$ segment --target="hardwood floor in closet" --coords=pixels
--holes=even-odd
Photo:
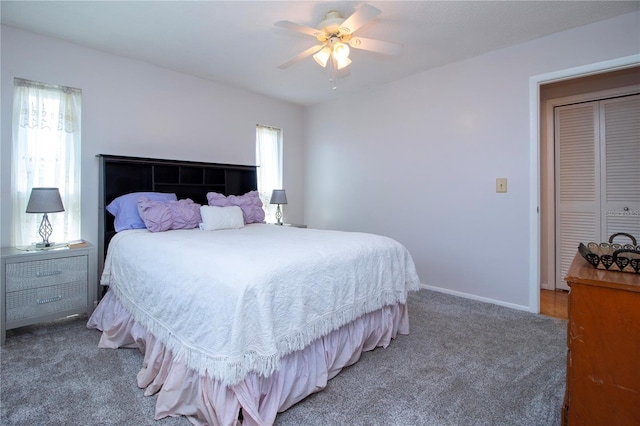
[[[552,290],[546,290],[542,289],[540,295],[540,313],[544,315],[567,320],[568,318],[568,291]]]

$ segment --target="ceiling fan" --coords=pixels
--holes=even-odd
[[[319,23],[318,27],[314,28],[287,21],[280,21],[275,23],[276,26],[310,35],[316,38],[319,43],[293,57],[278,67],[284,69],[305,58],[312,55],[315,61],[323,67],[330,65],[334,72],[338,70],[345,70],[351,62],[349,58],[350,47],[390,55],[399,55],[403,49],[401,45],[389,42],[353,36],[357,30],[377,17],[382,12],[375,7],[365,4],[345,20],[340,11],[332,10],[327,12],[323,21]]]

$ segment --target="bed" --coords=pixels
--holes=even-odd
[[[109,287],[87,324],[102,331],[99,346],[107,348],[138,348],[145,356],[136,380],[146,395],[156,395],[156,419],[171,416],[185,416],[195,425],[270,425],[278,414],[322,388],[345,367],[358,361],[362,352],[389,345],[393,337],[410,332],[406,301],[408,292],[420,288],[412,258],[404,246],[389,238],[372,234],[295,228],[260,223],[210,230],[208,212],[218,208],[204,207],[202,218],[204,227],[150,232],[154,228],[116,230],[109,215],[104,215],[102,247],[107,251],[100,283]],[[255,167],[107,156],[101,156],[101,208],[127,193],[174,191],[177,199],[190,198],[205,206],[211,199],[206,194],[216,193],[223,199],[250,193],[255,190]],[[238,213],[231,206],[223,211]]]

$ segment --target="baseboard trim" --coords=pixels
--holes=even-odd
[[[550,290],[555,290],[555,289],[551,284],[545,283],[541,283],[541,289]]]
[[[422,288],[447,294],[465,298],[493,304],[506,307],[517,310],[526,311],[531,311],[529,306],[515,304],[471,294],[448,289],[425,284],[421,284],[421,289]]]

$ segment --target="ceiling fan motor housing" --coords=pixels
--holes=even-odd
[[[323,21],[319,24],[317,28],[324,31],[328,35],[338,34],[340,31],[340,26],[345,20],[342,15],[339,11],[332,10],[327,12]]]

